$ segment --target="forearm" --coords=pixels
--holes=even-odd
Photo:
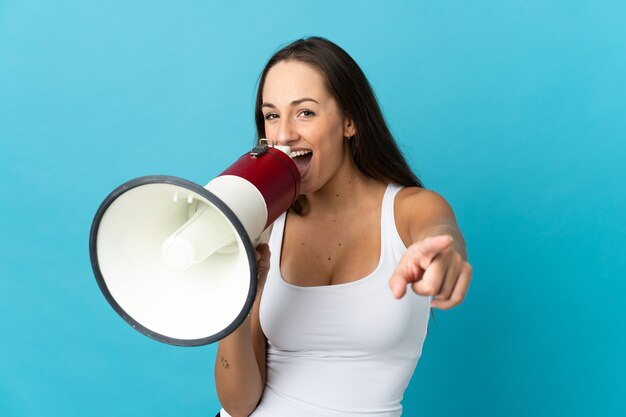
[[[254,350],[251,334],[251,319],[247,318],[237,330],[219,342],[215,368],[215,378],[218,396],[222,405],[226,411],[234,417],[246,417],[254,410],[260,399],[264,388],[261,374]]]

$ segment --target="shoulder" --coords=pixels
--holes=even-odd
[[[399,191],[395,199],[394,206],[394,215],[398,231],[405,245],[413,243],[415,236],[422,230],[435,225],[448,224],[452,225],[456,223],[455,217],[452,208],[445,198],[436,192],[418,187],[407,187]]]
[[[399,191],[395,201],[395,210],[401,214],[408,215],[434,211],[435,212],[441,212],[452,211],[450,206],[443,196],[434,191],[416,187],[406,187]]]

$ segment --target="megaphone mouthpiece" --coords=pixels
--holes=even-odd
[[[275,145],[274,148],[279,150],[283,152],[287,155],[290,156],[291,154],[291,147],[283,145]]]

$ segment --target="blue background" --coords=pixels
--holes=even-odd
[[[266,59],[282,45],[304,35],[323,35],[340,44],[358,61],[371,81],[392,130],[420,178],[452,203],[467,240],[475,276],[466,302],[452,311],[438,311],[404,402],[406,416],[626,416],[625,382],[626,204],[626,4],[622,1],[342,1],[291,2],[197,1],[109,1],[105,2],[0,0],[0,415],[5,416],[211,416],[219,409],[213,379],[215,347],[183,348],[160,344],[137,333],[114,313],[98,290],[88,259],[88,234],[93,215],[103,198],[122,182],[145,174],[171,174],[204,184],[250,147],[254,136],[253,105],[256,82]]]

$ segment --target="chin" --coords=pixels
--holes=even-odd
[[[310,185],[306,179],[303,179],[301,183],[300,191],[300,195],[305,195],[310,194],[318,190],[319,190],[320,187],[316,187],[315,185],[311,184]]]
[[[300,193],[299,195],[304,196],[308,195],[306,194],[311,194],[313,191],[308,187],[302,186],[301,184]]]

